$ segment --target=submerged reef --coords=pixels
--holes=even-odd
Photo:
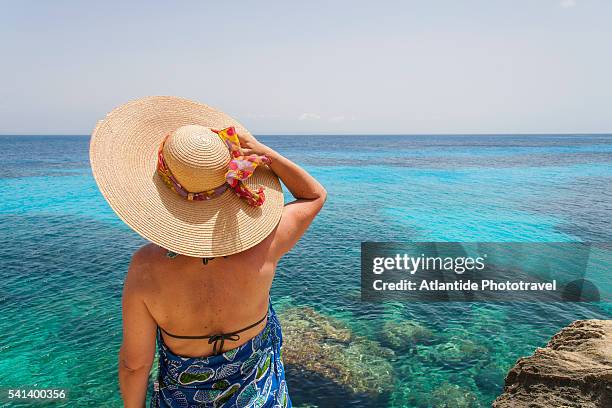
[[[458,336],[452,336],[446,342],[439,344],[433,346],[422,353],[424,359],[434,365],[460,367],[473,365],[482,360],[486,359],[488,351],[487,347],[471,339]]]
[[[283,357],[294,404],[298,406],[412,407],[417,408],[445,407],[476,408],[493,404],[494,408],[519,407],[541,408],[548,407],[612,407],[612,320],[589,320],[577,321],[557,333],[544,348],[538,348],[532,356],[520,359],[511,367],[517,356],[530,354],[533,349],[524,337],[533,327],[529,324],[508,324],[507,310],[498,310],[488,307],[476,307],[465,309],[463,316],[469,318],[469,322],[449,320],[440,322],[415,318],[416,313],[403,313],[402,308],[386,309],[384,319],[355,322],[325,315],[310,307],[287,306],[279,311],[284,337]]]
[[[328,386],[333,394],[327,394],[327,403],[330,395],[335,395],[346,402],[347,399],[360,400],[367,406],[379,397],[392,391],[394,387],[394,371],[390,361],[395,355],[393,351],[368,338],[354,334],[350,328],[341,321],[319,313],[310,307],[292,307],[279,312],[279,318],[283,327],[283,358],[289,378],[300,379],[289,386],[314,390],[320,394]]]
[[[403,380],[402,385],[391,396],[389,406],[394,407],[429,408],[478,408],[482,406],[479,400],[478,388],[471,378],[460,373],[448,374],[438,370],[433,370],[428,366],[417,360],[413,360],[399,367],[399,375]]]
[[[612,320],[578,320],[554,335],[545,348],[537,348],[532,356],[519,359],[506,377],[504,391],[493,403],[493,408],[550,407],[578,407],[585,408],[612,407]]]
[[[417,321],[388,321],[383,324],[381,334],[383,345],[387,346],[396,351],[405,351],[413,346],[417,344],[427,344],[431,343],[434,337],[434,332]]]
[[[485,399],[490,403],[500,392],[503,378],[509,366],[502,367],[490,359],[489,347],[481,342],[490,338],[489,332],[477,336],[457,325],[433,329],[433,325],[414,319],[406,319],[402,314],[392,309],[384,321],[374,321],[369,325],[349,324],[336,318],[321,313],[310,307],[288,306],[278,312],[283,328],[283,356],[294,405],[303,406],[408,407],[428,408],[435,407],[478,408]],[[474,326],[485,325],[479,314]]]

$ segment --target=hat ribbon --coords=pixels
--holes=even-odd
[[[257,166],[271,163],[270,158],[264,155],[260,155],[252,154],[247,156],[243,154],[237,134],[234,127],[229,127],[221,130],[213,130],[225,143],[229,151],[232,158],[228,164],[228,169],[225,174],[226,182],[215,188],[199,192],[189,192],[178,182],[171,172],[164,159],[163,152],[163,148],[169,134],[165,136],[158,150],[158,156],[157,171],[166,185],[172,190],[191,201],[192,200],[200,201],[207,200],[217,197],[224,193],[230,187],[237,196],[244,200],[251,206],[258,207],[264,204],[265,198],[264,190],[261,185],[255,190],[248,187],[245,182],[248,178],[252,176]]]

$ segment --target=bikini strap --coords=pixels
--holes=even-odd
[[[168,332],[164,329],[162,327],[158,326],[165,334],[171,337],[181,339],[209,339],[207,344],[213,344],[213,354],[218,354],[223,348],[225,340],[236,341],[240,339],[239,333],[246,331],[258,325],[268,317],[269,309],[262,318],[256,322],[242,329],[232,332],[228,333],[224,333],[212,335],[202,336],[187,336],[175,335]]]

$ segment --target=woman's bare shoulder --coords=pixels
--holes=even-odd
[[[152,243],[148,243],[136,250],[132,256],[126,279],[130,281],[133,285],[143,289],[153,282],[156,270],[156,266],[163,257],[164,250],[160,247]]]
[[[155,244],[151,243],[147,243],[139,248],[135,251],[132,257],[132,261],[138,264],[153,264],[166,252],[161,247]]]

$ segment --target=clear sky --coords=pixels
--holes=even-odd
[[[351,133],[537,133],[612,132],[612,1],[602,0],[341,1],[337,0],[318,1],[6,1],[0,1],[0,134],[90,134],[97,120],[114,107],[134,98],[149,95],[176,95],[198,100],[230,113],[256,134]]]

